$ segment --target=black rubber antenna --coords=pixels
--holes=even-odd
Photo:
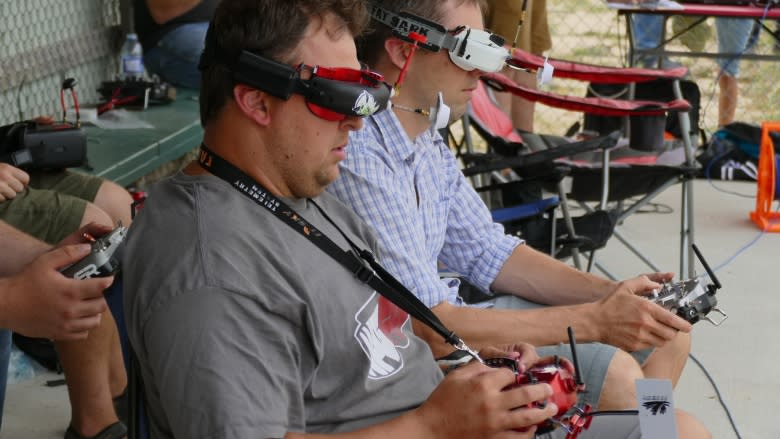
[[[703,266],[708,275],[712,281],[716,289],[720,289],[721,285],[714,273],[695,244],[691,244],[692,249]]]
[[[577,385],[581,386],[584,384],[581,378],[581,374],[577,357],[576,346],[576,342],[573,329],[570,325],[567,329],[572,357],[575,374],[575,380]]]

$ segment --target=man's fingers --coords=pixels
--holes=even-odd
[[[515,377],[514,372],[507,368],[500,367],[494,368],[487,366],[475,361],[473,361],[463,366],[458,368],[448,374],[457,376],[459,379],[470,380],[480,375],[486,375],[489,382],[488,386],[492,388],[503,388],[512,384],[515,382]]]
[[[510,412],[511,421],[511,425],[516,426],[520,425],[525,426],[535,426],[555,415],[557,411],[557,405],[550,403],[542,408],[538,407],[521,409]]]
[[[60,269],[76,262],[88,255],[91,249],[90,244],[77,244],[73,245],[69,245],[55,249],[41,256],[40,259],[43,260],[45,265]]]
[[[653,273],[648,273],[644,276],[646,276],[652,281],[662,283],[671,281],[674,277],[674,272],[655,272]]]
[[[29,182],[30,177],[26,172],[19,168],[15,167],[10,167],[10,173],[14,178],[16,180],[15,183],[19,184],[17,192],[21,192],[24,188]],[[16,185],[14,188],[16,189]]]
[[[674,330],[680,331],[688,333],[692,330],[692,326],[689,322],[667,310],[660,306],[659,306],[654,310],[653,317],[660,323]]]
[[[102,320],[102,314],[99,314],[70,321],[64,331],[69,336],[74,335],[81,338],[81,334],[87,334],[89,330],[91,330],[99,326]]]
[[[3,201],[13,199],[17,195],[17,191],[16,191],[6,183],[0,182],[0,201]]]
[[[75,244],[86,243],[87,241],[84,237],[85,233],[96,238],[100,237],[112,230],[112,226],[92,222],[82,227],[73,233],[64,238],[58,245],[58,247],[62,247]]]
[[[543,383],[538,384],[530,384],[514,387],[505,391],[507,393],[506,404],[505,408],[510,409],[524,406],[536,402],[545,402],[552,394],[552,388],[549,384]]]
[[[88,298],[80,300],[79,304],[74,307],[74,316],[82,318],[92,317],[104,313],[108,308],[102,293],[103,290],[98,290],[96,295],[91,296]]]
[[[94,237],[99,237],[109,232],[113,229],[112,226],[100,223],[91,222],[80,228],[78,232],[81,236],[82,234],[87,233]]]
[[[637,278],[631,280],[627,282],[630,290],[633,294],[640,295],[646,295],[654,290],[662,287],[662,284],[654,281],[644,275]]]

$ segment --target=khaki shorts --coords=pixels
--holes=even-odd
[[[80,226],[87,204],[95,199],[103,180],[97,177],[63,171],[48,172],[34,171],[30,173],[30,182],[27,188],[13,199],[0,203],[0,219],[20,230],[50,244],[55,244],[74,231]]]
[[[517,45],[518,48],[534,54],[541,54],[553,47],[547,17],[546,0],[528,0],[525,17]],[[493,32],[504,37],[509,45],[511,45],[517,32],[518,23],[521,15],[523,0],[488,0],[488,10],[485,19],[486,27]]]

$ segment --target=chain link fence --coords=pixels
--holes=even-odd
[[[120,0],[0,0],[0,125],[39,115],[53,115],[57,117],[61,114],[59,90],[63,79],[73,77],[78,81],[76,88],[81,103],[95,103],[98,99],[97,89],[101,82],[115,74],[116,66],[117,41],[121,35],[120,26]],[[72,105],[68,96],[66,104]]]
[[[614,10],[608,8],[604,0],[548,0],[548,15],[554,47],[546,53],[551,57],[609,66],[627,66],[628,44],[625,19]],[[780,88],[776,84],[780,63],[776,61],[761,61],[741,59],[738,79],[739,91],[736,120],[758,124],[767,120],[780,120]],[[672,59],[690,68],[690,79],[696,82],[701,92],[701,126],[707,134],[717,129],[718,107],[718,66],[713,58],[686,58]],[[562,134],[573,124],[582,119],[581,115],[536,104],[535,128],[539,133]],[[553,92],[577,96],[585,96],[588,84],[556,78],[546,89]],[[780,50],[770,34],[762,29],[749,53],[780,55]],[[709,37],[699,39],[705,51],[717,51],[717,42],[714,30]],[[686,47],[677,41],[666,46],[669,50],[688,51]],[[778,24],[768,19],[764,25],[777,34]],[[671,36],[673,19],[668,21],[666,34]],[[708,27],[715,28],[711,17],[706,23]]]

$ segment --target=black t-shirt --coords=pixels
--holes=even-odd
[[[218,4],[218,0],[204,0],[187,12],[163,24],[157,24],[151,16],[145,0],[134,0],[134,21],[135,31],[138,35],[140,43],[145,51],[149,50],[154,47],[165,34],[171,30],[184,24],[198,22],[206,22],[210,21]]]

